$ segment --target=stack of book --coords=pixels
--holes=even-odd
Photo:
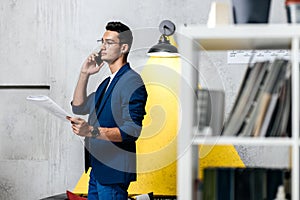
[[[291,122],[291,74],[290,70],[291,66],[289,61],[281,59],[277,59],[273,62],[266,61],[264,62],[257,62],[253,64],[249,64],[240,88],[234,105],[222,131],[222,135],[233,136],[231,135],[242,136],[265,137],[273,136],[280,137],[291,136],[290,126]]]
[[[209,127],[211,130],[211,134],[217,136],[215,135],[220,135],[222,128],[224,124],[224,115],[225,99],[225,95],[224,91],[220,90],[208,89],[202,89],[198,90],[197,112],[198,118],[198,127],[200,132],[206,132],[203,130]]]
[[[286,169],[258,168],[204,168],[204,178],[202,184],[202,200],[272,200],[276,199],[279,187],[284,188],[284,193],[285,199],[290,199],[291,194],[290,181],[290,170]]]

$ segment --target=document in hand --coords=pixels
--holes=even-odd
[[[27,100],[32,102],[48,111],[48,112],[61,119],[67,121],[66,116],[73,116],[69,114],[56,103],[50,98],[48,96],[44,95],[31,95],[26,98]]]

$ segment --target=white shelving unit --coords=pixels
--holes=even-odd
[[[177,187],[178,200],[190,200],[195,199],[195,181],[197,177],[198,161],[198,144],[223,144],[244,145],[291,146],[292,170],[292,200],[299,200],[299,102],[299,55],[300,25],[280,24],[260,24],[258,25],[246,24],[244,25],[234,25],[211,28],[201,25],[183,26],[179,28],[177,39],[182,62],[180,97],[181,107],[180,126],[178,138]],[[205,137],[197,136],[196,129],[197,131],[196,110],[196,93],[198,82],[198,52],[204,50],[236,50],[239,49],[291,49],[292,75],[292,138],[256,138],[234,137]]]

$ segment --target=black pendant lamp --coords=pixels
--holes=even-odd
[[[174,23],[168,20],[165,20],[161,22],[159,26],[159,29],[162,34],[157,44],[151,47],[148,52],[147,55],[153,57],[179,57],[179,54],[177,48],[170,43],[168,36],[170,36],[174,34],[176,28],[175,27]]]

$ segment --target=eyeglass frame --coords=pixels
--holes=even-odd
[[[125,44],[122,42],[114,42],[113,40],[103,41],[103,39],[99,39],[98,38],[97,43],[100,43],[101,46],[106,46],[104,47],[111,48],[109,47],[115,44]]]

